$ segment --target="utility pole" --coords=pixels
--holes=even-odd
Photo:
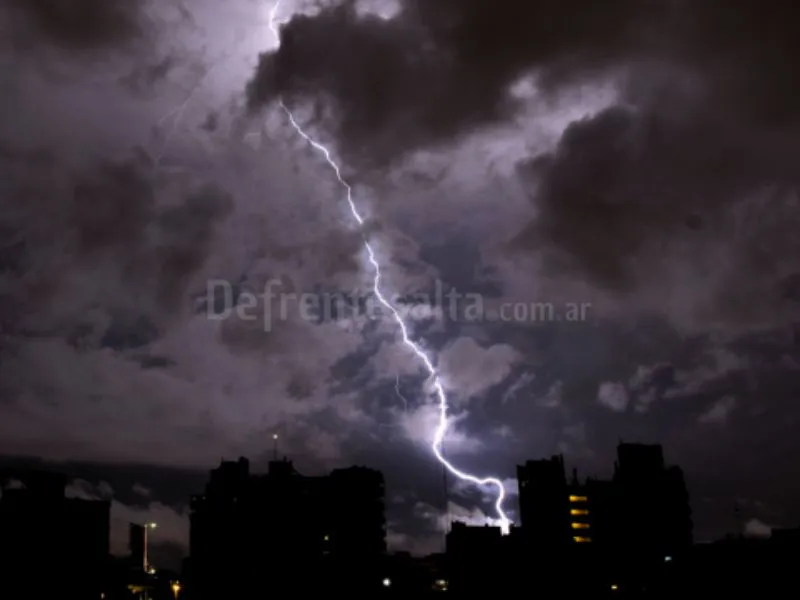
[[[149,532],[157,527],[157,524],[153,522],[147,522],[144,527],[144,544],[143,557],[144,585],[143,596],[144,600],[148,600],[149,596],[149,576],[154,572],[149,563]]]
[[[149,562],[149,532],[157,527],[157,524],[154,522],[147,522],[144,527],[144,536],[143,569],[145,573],[149,573],[151,569]]]

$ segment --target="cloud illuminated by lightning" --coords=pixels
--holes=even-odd
[[[448,408],[449,404],[442,382],[432,360],[410,336],[408,328],[399,311],[387,300],[382,291],[382,271],[373,248],[365,234],[364,245],[370,263],[374,270],[373,293],[384,308],[390,312],[401,332],[404,344],[418,357],[427,371],[437,396],[439,411],[439,420],[431,447],[434,454],[438,460],[448,471],[461,480],[480,486],[493,486],[498,490],[495,505],[501,530],[505,534],[509,533],[510,521],[503,508],[506,492],[501,480],[494,477],[481,478],[458,469],[445,458],[442,452],[442,445],[449,426]],[[340,168],[327,147],[313,139],[299,124],[290,110],[281,99],[280,104],[294,130],[312,147],[320,153],[333,170],[339,182],[346,191],[346,198],[353,217],[363,232],[365,221],[354,201],[352,188],[343,177]],[[281,40],[277,15],[283,0],[277,0],[270,11],[269,26],[279,45]]]
[[[177,106],[164,115],[158,120],[157,125],[160,129],[166,121],[172,117],[172,126],[169,130],[162,143],[159,151],[153,159],[154,165],[158,168],[168,148],[176,134],[185,112],[188,106],[202,89],[204,85],[214,71],[222,65],[231,57],[235,55],[235,51],[244,43],[244,39],[240,39],[239,43],[231,50],[224,53],[212,63],[210,67],[206,68],[191,87],[183,101]]]

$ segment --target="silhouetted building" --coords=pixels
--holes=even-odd
[[[383,584],[382,563],[385,553],[385,496],[383,476],[379,472],[359,467],[337,470],[325,477],[307,477],[299,474],[288,460],[270,462],[268,474],[251,475],[248,461],[242,457],[238,462],[224,462],[212,472],[204,494],[192,499],[191,528],[191,579],[189,583],[193,598],[234,597],[238,594],[296,593],[345,587],[349,590],[379,590]]]
[[[535,549],[553,551],[566,545],[570,539],[568,498],[570,493],[565,473],[563,456],[554,456],[549,459],[527,461],[524,465],[517,467],[518,482],[520,491],[519,500],[520,519],[524,527],[524,533],[530,545]]]
[[[544,554],[551,556],[555,553],[565,551],[574,544],[592,542],[592,527],[590,513],[590,501],[586,486],[579,483],[577,473],[573,473],[572,480],[568,481],[565,472],[563,457],[559,455],[544,460],[528,461],[517,469],[520,492],[519,500],[520,508],[520,516],[528,549],[537,554]]]
[[[682,471],[678,466],[665,466],[661,445],[619,444],[618,449],[618,461],[615,465],[614,482],[617,489],[617,501],[621,503],[620,510],[613,514],[614,522],[609,528],[613,527],[617,540],[627,551],[639,555],[648,554],[661,558],[684,551],[691,546],[693,526],[689,498]]]
[[[4,597],[20,597],[22,590],[30,597],[50,597],[99,598],[104,589],[109,557],[110,502],[68,498],[64,495],[68,478],[57,474],[20,470],[10,470],[0,473],[3,494],[0,500],[0,594]]]
[[[530,547],[553,549],[577,543],[590,543],[610,547],[634,549],[638,555],[644,550],[666,556],[691,546],[692,524],[688,494],[680,467],[665,466],[661,445],[620,444],[613,480],[609,481],[590,479],[581,484],[575,472],[571,481],[567,480],[562,456],[554,456],[547,460],[529,461],[518,468],[520,515],[523,528]]]
[[[144,526],[139,524],[129,523],[129,540],[130,564],[131,568],[145,569],[146,547],[146,531]]]
[[[415,557],[407,552],[397,552],[387,556],[385,586],[391,595],[406,598],[424,596],[433,592],[448,591],[448,582],[446,572],[446,554],[435,554],[424,557]]]
[[[516,585],[515,576],[519,574],[518,570],[514,569],[510,561],[516,554],[513,544],[517,537],[517,533],[513,527],[509,536],[502,536],[500,527],[488,526],[470,526],[460,522],[454,522],[446,537],[447,555],[448,592],[458,595],[488,594],[493,596],[502,592],[510,592]],[[499,577],[499,572],[505,575]]]
[[[581,533],[594,546],[608,549],[616,546],[618,542],[618,528],[624,517],[624,505],[620,487],[613,481],[608,481],[588,478],[579,494],[587,499],[584,503],[571,502],[571,514],[575,520],[580,518],[590,526]]]
[[[330,559],[334,583],[349,590],[363,587],[366,591],[374,589],[383,581],[385,575],[381,572],[386,552],[385,493],[383,476],[380,472],[362,467],[352,467],[333,471],[327,478],[322,479],[321,494],[317,501],[324,506],[322,513],[325,517],[322,523],[325,556]]]
[[[528,462],[518,468],[520,517],[527,555],[545,568],[538,586],[542,592],[564,587],[556,578],[547,582],[547,570],[559,564],[567,564],[584,575],[583,580],[594,579],[599,589],[608,589],[612,586],[636,587],[663,568],[663,562],[688,549],[692,542],[692,522],[688,495],[681,470],[677,467],[665,466],[661,446],[636,444],[620,444],[613,478],[609,481],[590,479],[580,483],[576,472],[567,480],[562,456],[554,456],[549,459]],[[589,593],[593,588],[589,585],[581,590]]]
[[[796,528],[775,528],[771,530],[771,535],[770,539],[777,544],[793,545],[796,547],[800,548],[800,527]]]
[[[797,589],[795,566],[800,547],[796,540],[794,544],[780,536],[766,539],[730,538],[719,542],[698,544],[685,553],[665,563],[661,580],[657,583],[662,598],[673,598],[690,593],[716,597],[736,597],[768,598],[784,596]]]

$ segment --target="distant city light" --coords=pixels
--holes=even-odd
[[[611,590],[613,591],[617,591],[619,589],[618,586],[619,585],[613,584],[611,586]]]
[[[672,561],[672,557],[670,556],[665,556],[664,560],[665,562],[669,562]]]
[[[391,581],[389,578],[385,578],[384,580],[383,578],[383,586],[386,587],[390,587],[391,585]]]

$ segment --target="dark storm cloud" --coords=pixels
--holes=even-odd
[[[154,323],[142,315],[119,314],[114,316],[100,341],[101,346],[120,351],[128,349],[135,349],[144,347],[158,337],[159,333],[158,329]]]
[[[515,237],[514,248],[536,254],[552,276],[578,278],[659,311],[665,311],[676,323],[693,328],[781,326],[798,315],[798,305],[790,291],[800,269],[800,241],[796,234],[800,221],[798,120],[789,121],[782,95],[774,96],[774,113],[767,111],[770,65],[764,64],[764,73],[738,73],[736,77],[749,77],[751,87],[759,90],[757,102],[750,103],[747,97],[723,96],[713,75],[687,83],[672,72],[661,75],[643,75],[631,95],[629,107],[614,107],[569,127],[553,153],[530,160],[519,169],[528,186],[537,216]],[[642,94],[644,79],[653,87]],[[775,90],[785,89],[785,80]]]
[[[84,257],[112,250],[125,251],[142,242],[146,227],[153,218],[155,210],[155,192],[143,169],[134,163],[110,163],[98,166],[97,172],[82,174],[72,188],[71,214],[67,225],[74,233],[77,253]]]
[[[654,4],[628,0],[611,0],[601,3],[585,0],[535,2],[515,0],[404,0],[401,14],[390,20],[357,14],[354,2],[343,2],[312,17],[298,16],[282,29],[282,47],[275,53],[263,55],[248,89],[249,105],[254,109],[284,95],[294,99],[332,99],[338,112],[337,135],[349,158],[382,162],[419,147],[444,142],[484,124],[490,124],[512,113],[517,106],[507,95],[509,85],[535,68],[545,69],[551,83],[612,64],[645,43],[648,32],[642,9],[654,9]]]
[[[516,237],[515,248],[534,253],[551,273],[586,280],[599,289],[636,296],[645,293],[661,301],[670,290],[683,289],[684,301],[675,294],[671,311],[684,320],[757,320],[774,312],[775,302],[791,302],[790,285],[800,268],[797,235],[798,134],[800,75],[791,58],[800,54],[800,21],[795,3],[615,0],[610,2],[404,0],[398,15],[391,19],[359,15],[351,2],[339,3],[312,16],[298,16],[284,26],[280,50],[263,56],[248,90],[250,106],[255,109],[280,97],[290,100],[333,100],[335,120],[333,127],[348,163],[379,165],[512,116],[523,101],[511,101],[509,86],[527,74],[536,74],[540,93],[608,70],[626,82],[620,90],[620,105],[569,127],[553,155],[533,157],[521,167],[538,217]]]
[[[0,170],[4,175],[1,224],[3,232],[0,297],[19,327],[25,323],[37,330],[59,327],[50,315],[70,313],[80,321],[70,324],[65,336],[83,348],[89,338],[106,347],[137,346],[132,340],[152,339],[150,318],[135,311],[173,310],[185,295],[192,275],[204,264],[214,242],[216,226],[230,214],[233,202],[226,192],[214,186],[191,185],[178,197],[158,205],[168,192],[157,183],[152,167],[139,158],[71,167],[42,153],[9,153]],[[99,306],[112,319],[105,334],[94,331],[97,322],[84,323],[87,310]],[[102,281],[75,291],[73,279],[88,272],[103,273]],[[148,322],[150,329],[130,324]]]
[[[23,30],[31,29],[38,34],[57,46],[71,50],[94,50],[123,44],[135,38],[142,33],[144,24],[142,10],[144,2],[140,0],[4,0],[12,18],[10,23],[18,28],[13,33],[22,43],[31,41],[22,35]]]
[[[348,159],[381,163],[418,148],[434,145],[511,115],[519,105],[508,94],[510,84],[534,71],[542,88],[550,88],[608,67],[634,68],[635,78],[664,63],[689,68],[710,83],[708,102],[776,123],[791,116],[798,106],[790,99],[797,90],[797,75],[792,62],[798,51],[797,8],[793,3],[763,5],[753,0],[732,3],[715,0],[702,3],[681,1],[613,0],[600,3],[589,0],[551,1],[507,0],[403,0],[399,15],[389,20],[358,14],[352,2],[340,2],[312,17],[298,15],[282,28],[282,45],[277,52],[264,54],[248,89],[250,108],[257,108],[278,98],[332,100],[337,112],[336,133]]]
[[[620,104],[569,126],[553,153],[532,158],[519,168],[537,215],[517,237],[513,247],[535,253],[552,276],[580,279],[668,314],[684,326],[707,328],[714,325],[775,326],[798,314],[790,290],[800,268],[798,237],[798,150],[800,77],[790,58],[800,52],[800,22],[795,4],[739,2],[676,3],[651,52],[629,62]]]
[[[154,63],[137,64],[130,73],[119,80],[121,84],[135,94],[140,94],[151,90],[166,79],[179,63],[174,56],[167,56],[157,59]]]
[[[162,239],[157,248],[155,258],[159,272],[159,300],[166,305],[172,305],[181,298],[181,294],[188,284],[188,279],[201,265],[210,252],[216,224],[233,212],[233,200],[225,191],[215,186],[208,185],[188,195],[182,205],[166,210],[160,215],[159,222]]]
[[[782,223],[795,199],[795,187],[798,183],[797,142],[786,139],[776,147],[774,137],[734,129],[728,121],[714,117],[688,104],[677,120],[654,110],[612,108],[589,120],[570,125],[554,154],[537,159],[523,168],[536,183],[535,203],[540,213],[533,224],[520,235],[519,242],[551,253],[550,266],[592,276],[597,283],[621,290],[631,289],[644,274],[640,269],[643,259],[653,260],[676,240],[700,248],[725,235],[735,236],[740,243],[760,253],[739,257],[748,272],[775,267],[797,252],[796,236]],[[737,204],[766,194],[765,213],[739,214],[731,209]]]

